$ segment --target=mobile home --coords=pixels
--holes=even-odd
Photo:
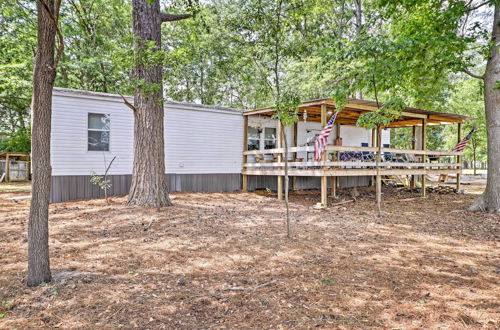
[[[314,139],[320,132],[326,121],[336,110],[331,98],[306,102],[299,107],[299,121],[290,127],[282,128],[273,117],[274,110],[270,108],[245,111],[241,109],[174,102],[165,102],[165,154],[166,174],[170,191],[197,191],[214,192],[263,189],[268,188],[282,193],[283,163],[284,155],[282,129],[290,147],[288,158],[291,163],[292,189],[304,189],[319,188],[324,192],[327,188],[362,186],[369,185],[375,172],[372,156],[376,150],[375,131],[356,127],[357,118],[363,113],[377,109],[370,101],[352,100],[338,116],[327,143],[326,152],[321,162],[313,161]],[[55,88],[53,101],[51,150],[52,174],[51,202],[58,202],[79,199],[101,197],[103,192],[89,181],[93,174],[102,175],[110,162],[114,159],[108,174],[112,184],[110,195],[127,195],[130,186],[133,160],[133,140],[134,120],[132,111],[125,104],[119,95]],[[414,132],[421,131],[414,138],[414,149],[424,149],[424,151],[390,149],[390,130],[381,131],[381,141],[385,154],[408,153],[422,158],[420,162],[400,159],[385,162],[383,166],[388,175],[395,171],[410,175],[421,175],[437,169],[441,172],[456,173],[460,171],[459,164],[425,165],[425,126],[452,123],[461,124],[467,117],[409,108],[390,127],[413,126]],[[447,156],[460,156],[448,151]],[[326,177],[335,178],[327,183]]]

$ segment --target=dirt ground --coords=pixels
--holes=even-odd
[[[392,188],[384,188],[383,217],[375,217],[373,191],[369,188],[361,189],[356,201],[323,210],[312,207],[320,199],[317,191],[299,192],[291,196],[294,239],[285,238],[283,204],[265,193],[172,193],[174,206],[160,210],[126,206],[124,197],[114,198],[110,206],[103,199],[55,204],[50,206],[50,245],[53,282],[29,289],[23,283],[26,269],[28,200],[10,201],[4,197],[26,195],[26,191],[0,187],[0,328],[79,328],[210,329],[302,329],[315,328],[365,329],[369,328],[402,329],[464,329],[477,328],[498,329],[500,325],[499,256],[500,216],[466,211],[477,194],[431,194],[426,198]],[[478,193],[484,187],[478,178],[463,188]],[[347,189],[339,199],[330,203],[353,199]]]

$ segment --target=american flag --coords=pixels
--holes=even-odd
[[[338,113],[336,111],[331,117],[330,119],[318,136],[315,141],[314,157],[315,161],[321,161],[322,156],[325,150],[326,144],[333,127],[336,118]]]
[[[455,146],[452,150],[454,152],[461,152],[464,150],[472,136],[475,130],[476,129],[472,129],[468,135]]]

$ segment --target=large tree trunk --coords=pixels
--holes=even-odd
[[[486,117],[488,148],[488,173],[486,190],[475,202],[471,207],[472,210],[476,210],[500,212],[500,91],[496,85],[500,80],[500,59],[498,42],[500,42],[500,5],[495,6],[493,29],[492,32],[492,49],[488,60],[484,77],[484,93]]]
[[[164,137],[164,116],[162,78],[162,67],[154,64],[143,65],[145,60],[141,54],[141,48],[145,50],[147,41],[153,41],[157,49],[149,49],[152,51],[160,49],[161,41],[161,28],[160,5],[158,0],[151,1],[145,0],[133,0],[133,30],[135,38],[135,49],[136,65],[134,69],[134,79],[142,84],[135,89],[134,96],[134,117],[135,121],[134,134],[134,156],[132,180],[128,201],[128,205],[138,205],[152,207],[171,206],[169,197],[165,172]]]
[[[133,0],[133,32],[136,39],[134,45],[135,57],[134,78],[137,85],[134,94],[134,160],[131,186],[128,199],[128,205],[138,205],[150,207],[172,206],[168,193],[167,183],[165,175],[164,130],[163,87],[162,76],[162,67],[157,63],[152,63],[143,53],[147,48],[150,53],[161,49],[161,23],[180,20],[190,17],[187,13],[178,15],[160,12],[159,0]],[[153,47],[149,47],[152,41]]]
[[[37,25],[38,31],[38,38],[33,80],[32,115],[32,196],[28,224],[28,263],[27,286],[36,286],[43,282],[51,282],[48,239],[48,212],[50,195],[51,179],[50,146],[51,120],[52,94],[55,76],[56,73],[54,55],[56,28],[54,20],[58,18],[59,4],[58,0],[45,0],[43,5],[41,0],[37,2],[38,21]]]

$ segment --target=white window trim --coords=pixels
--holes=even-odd
[[[274,143],[274,148],[278,147],[277,146],[277,138],[276,133],[277,135],[277,131],[276,127],[264,127],[261,134],[261,150],[266,150],[265,147],[265,142],[268,141],[273,141]],[[273,139],[266,138],[265,134],[265,130],[267,129],[274,129],[275,131],[275,138]]]
[[[86,149],[87,153],[97,153],[95,152],[104,153],[110,153],[111,151],[111,128],[112,130],[111,124],[112,126],[111,114],[107,113],[99,112],[87,112],[86,116],[87,116],[86,145]],[[88,139],[89,135],[89,131],[109,132],[109,137],[108,150],[89,150],[89,144]],[[108,116],[109,120],[109,128],[108,130],[102,129],[95,129],[89,128],[89,115],[93,115],[91,114]]]

